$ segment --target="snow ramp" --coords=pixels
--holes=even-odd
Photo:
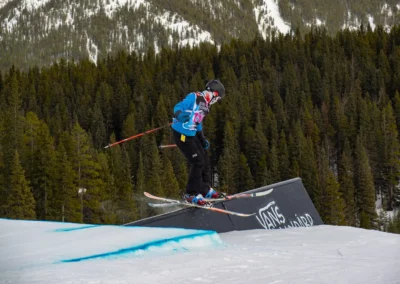
[[[188,251],[201,249],[201,251],[212,250],[217,246],[224,246],[218,234],[212,231],[179,229],[175,228],[152,228],[99,225],[89,225],[69,223],[34,221],[23,221],[4,219],[0,219],[0,275],[10,276],[41,267],[48,267],[54,265],[67,265],[71,263],[97,261],[124,260],[151,255],[169,255],[182,251]]]
[[[273,184],[248,191],[246,193],[260,192],[273,189],[272,193],[260,197],[235,199],[216,203],[215,207],[227,210],[245,213],[257,213],[253,216],[249,217],[241,217],[213,212],[209,210],[190,207],[125,224],[129,226],[170,227],[192,229],[212,230],[220,233],[238,230],[267,229],[281,229],[293,227],[309,227],[323,224],[323,223],[304,186],[300,178],[292,179]],[[153,202],[149,198],[149,202]]]

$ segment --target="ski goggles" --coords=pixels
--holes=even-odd
[[[213,104],[217,102],[222,98],[220,97],[219,96],[217,92],[211,92],[213,93],[213,97],[209,103],[210,104],[212,105]]]

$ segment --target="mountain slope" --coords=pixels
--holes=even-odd
[[[219,45],[234,38],[248,41],[260,33],[265,39],[274,29],[286,34],[292,28],[305,32],[313,25],[323,25],[331,34],[344,27],[356,28],[362,23],[374,27],[379,24],[388,27],[398,23],[400,5],[394,1],[368,0],[364,1],[340,2],[332,9],[331,5],[317,0],[290,1],[286,0],[172,0],[24,0],[0,0],[0,70],[8,69],[13,64],[20,68],[26,68],[33,65],[47,65],[61,58],[73,59],[77,60],[88,57],[94,62],[121,49],[143,53],[152,48],[157,52],[163,47],[183,46],[187,44],[191,46],[204,42]]]

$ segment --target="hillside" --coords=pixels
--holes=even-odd
[[[338,1],[332,10],[332,1],[305,0],[301,1],[277,0],[218,0],[214,1],[178,0],[171,1],[157,0],[46,0],[37,1],[28,0],[1,0],[0,8],[0,70],[8,70],[12,65],[24,69],[36,65],[41,66],[50,64],[62,58],[78,60],[88,58],[94,62],[120,50],[142,54],[153,48],[157,53],[160,49],[188,45],[193,46],[203,42],[219,45],[229,42],[232,38],[250,41],[258,34],[265,38],[269,36],[275,31],[286,33],[292,29],[305,33],[313,26],[324,26],[331,35],[344,28],[357,29],[362,24],[374,28],[378,25],[388,28],[399,23],[399,5],[396,1],[376,0]]]

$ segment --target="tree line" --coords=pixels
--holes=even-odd
[[[173,114],[173,106],[190,92],[203,90],[208,79],[219,78],[226,87],[226,98],[212,108],[204,123],[205,133],[211,143],[210,154],[215,187],[230,194],[300,176],[324,223],[381,229],[396,232],[400,232],[400,217],[388,220],[384,213],[378,216],[376,209],[377,199],[386,210],[397,208],[400,202],[400,150],[398,134],[400,123],[400,27],[393,27],[389,32],[380,27],[374,30],[361,28],[357,31],[343,30],[331,37],[324,29],[315,28],[302,36],[298,30],[288,35],[277,34],[269,39],[255,38],[249,42],[235,40],[219,47],[204,43],[197,47],[162,49],[157,55],[153,49],[142,55],[121,51],[94,64],[87,59],[77,62],[62,60],[41,68],[34,66],[25,72],[14,67],[0,76],[0,197],[0,216],[9,218],[51,220],[75,222],[117,224],[124,223],[156,213],[148,208],[142,194],[143,190],[170,197],[179,197],[185,186],[188,168],[185,160],[177,148],[162,148],[158,146],[173,144],[170,127],[165,127],[154,133],[105,149],[108,144],[169,123]]]

